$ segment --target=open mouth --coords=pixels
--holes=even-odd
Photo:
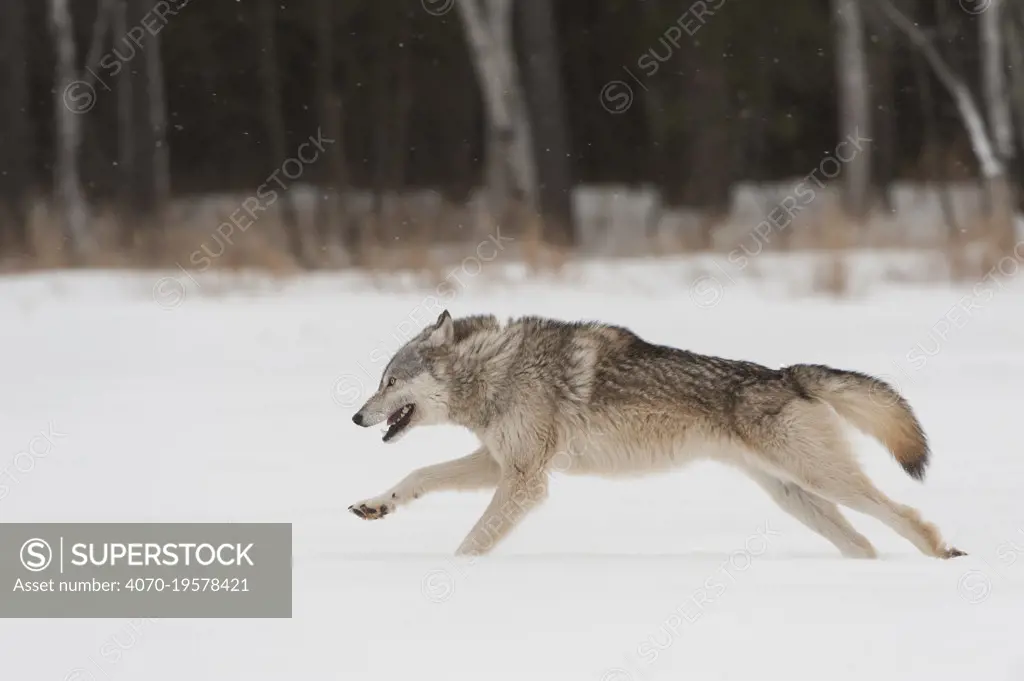
[[[384,442],[388,442],[409,425],[414,412],[415,406],[412,404],[407,404],[402,407],[390,415],[387,420],[387,428],[382,439]]]

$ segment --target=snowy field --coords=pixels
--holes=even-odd
[[[751,482],[732,471],[705,463],[662,477],[625,481],[554,477],[549,500],[488,558],[456,560],[451,555],[490,499],[487,493],[430,495],[372,524],[345,512],[348,504],[380,493],[414,468],[467,454],[475,445],[472,435],[453,428],[418,429],[392,447],[350,421],[404,331],[415,331],[439,312],[430,292],[381,292],[349,276],[322,276],[251,286],[160,279],[154,274],[62,273],[0,278],[0,485],[3,522],[277,521],[294,524],[294,608],[291,620],[5,620],[0,623],[0,677],[6,681],[155,681],[460,680],[645,681],[650,679],[832,681],[1024,680],[1024,278],[1014,270],[961,286],[869,284],[845,300],[728,279],[721,272],[699,282],[673,265],[626,265],[585,270],[560,282],[510,283],[473,275],[449,292],[451,313],[539,314],[567,318],[595,318],[629,326],[651,341],[777,366],[813,361],[878,374],[897,384],[915,407],[933,443],[933,463],[924,485],[909,479],[877,444],[858,438],[858,450],[869,474],[892,498],[917,507],[969,556],[953,561],[930,560],[874,519],[845,512],[881,552],[880,561],[845,561],[832,546],[785,515]],[[55,443],[45,457],[13,459],[41,432]]]

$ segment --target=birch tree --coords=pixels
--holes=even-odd
[[[513,199],[524,202],[531,211],[537,207],[537,176],[529,121],[520,82],[512,40],[512,0],[458,0],[458,6],[483,99],[487,122],[486,154],[488,202],[491,215],[499,220],[507,214]]]
[[[1010,98],[1015,121],[1015,128],[1019,147],[1024,150],[1024,8],[1020,7],[1012,8],[1006,8],[1010,10],[1016,9],[1018,15],[1014,16],[1012,10],[1005,24],[1007,51],[1009,63],[1010,83]]]
[[[1014,156],[1014,144],[1009,92],[1007,88],[1006,70],[1002,35],[1005,4],[1004,0],[991,0],[988,8],[981,13],[979,20],[984,92],[988,114],[989,125],[992,132],[996,152],[1004,163],[1008,163]]]

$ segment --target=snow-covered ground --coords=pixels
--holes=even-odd
[[[404,331],[416,329],[439,312],[430,292],[379,292],[349,276],[322,276],[245,288],[163,280],[152,274],[67,273],[0,279],[0,470],[7,471],[0,515],[3,522],[124,521],[281,521],[294,523],[294,612],[291,620],[5,620],[0,623],[0,678],[5,680],[276,681],[318,679],[632,681],[659,679],[911,680],[1024,679],[1024,457],[1020,438],[1024,404],[1024,278],[1012,271],[962,286],[865,286],[843,301],[704,274],[716,283],[667,263],[586,269],[562,282],[510,283],[473,275],[444,290],[454,315],[482,312],[602,319],[630,326],[650,340],[776,366],[814,361],[881,374],[898,385],[913,403],[934,444],[933,465],[923,486],[906,477],[878,444],[857,439],[866,470],[888,494],[916,507],[970,556],[953,561],[930,560],[874,519],[847,513],[883,553],[879,561],[851,561],[777,509],[752,482],[708,463],[660,477],[626,481],[554,477],[549,502],[524,522],[493,556],[474,560],[449,557],[488,502],[488,494],[437,494],[372,524],[346,513],[347,505],[383,491],[411,469],[471,452],[473,436],[453,428],[420,429],[392,447],[349,421],[356,404],[377,382],[382,363]],[[49,454],[13,468],[13,459],[39,432],[55,432]]]

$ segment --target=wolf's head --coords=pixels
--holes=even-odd
[[[353,422],[367,428],[386,421],[387,427],[383,437],[384,442],[395,442],[407,433],[411,426],[438,424],[449,421],[448,404],[448,387],[436,370],[437,364],[452,348],[455,342],[455,323],[446,309],[434,324],[426,328],[397,351],[383,372],[378,389],[353,417]]]

